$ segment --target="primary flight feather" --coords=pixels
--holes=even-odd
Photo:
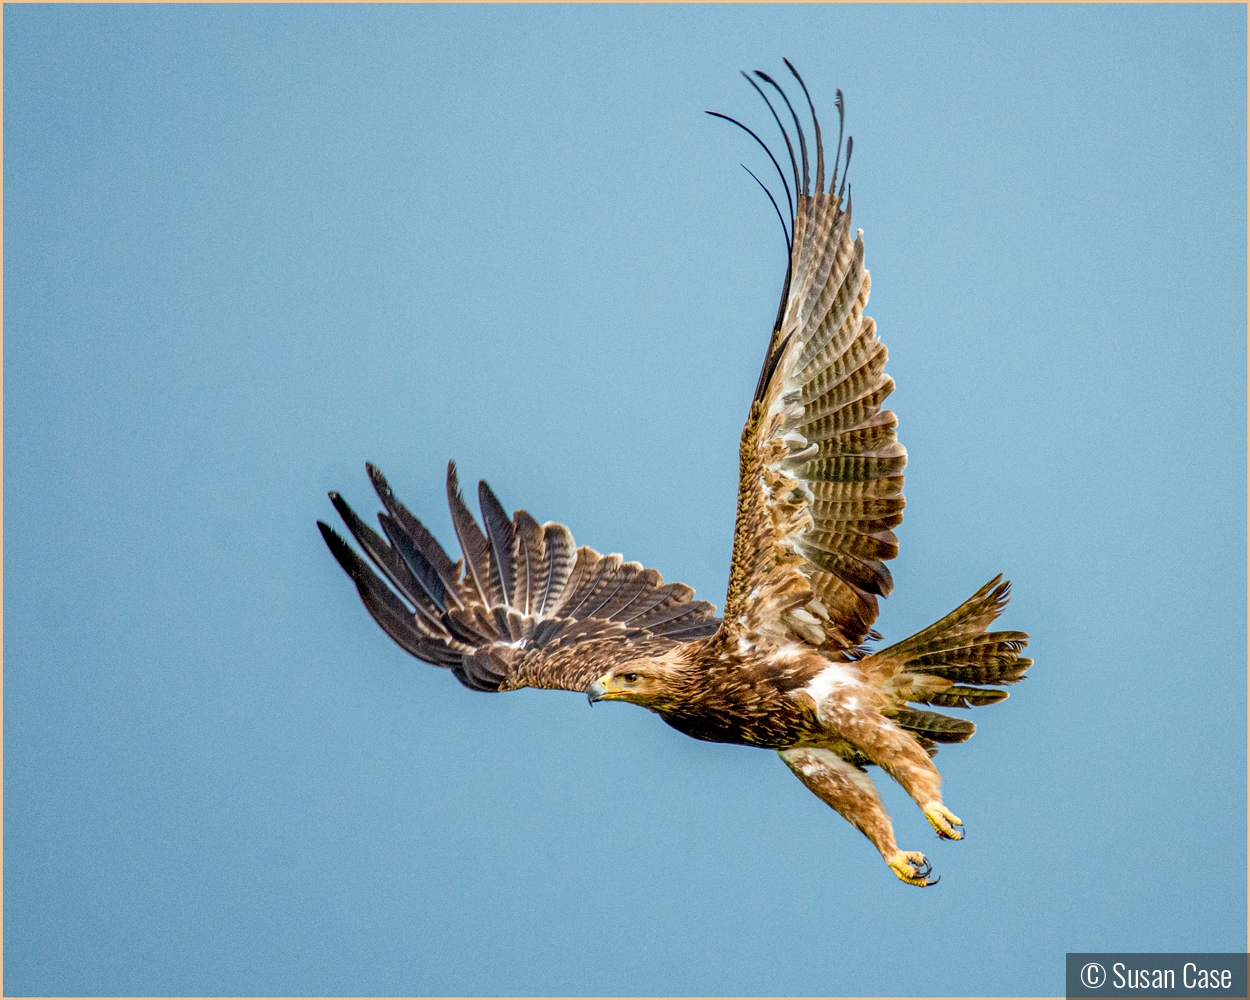
[[[967,741],[976,726],[927,707],[968,708],[1000,702],[1033,662],[1020,654],[1029,637],[1018,631],[986,632],[1008,601],[1009,584],[997,576],[949,615],[906,640],[874,652],[864,644],[893,581],[885,563],[897,554],[906,450],[896,437],[897,418],[881,406],[895,385],[884,369],[888,354],[865,310],[870,288],[861,231],[851,229],[851,198],[845,178],[854,143],[847,138],[843,166],[841,135],[827,190],[822,132],[805,85],[787,61],[807,100],[817,150],[814,179],[801,121],[780,84],[762,72],[746,77],[767,103],[786,143],[794,186],[757,133],[727,116],[765,148],[785,188],[789,222],[771,193],[790,251],[781,302],[740,444],[740,475],[732,561],[723,619],[683,583],[665,583],[658,571],[575,544],[569,528],[516,511],[510,519],[486,482],[479,483],[480,526],[462,496],[454,464],[448,465],[447,496],[461,557],[455,561],[395,496],[379,469],[366,467],[385,510],[378,515],[382,536],[361,520],[336,492],[329,497],[368,561],[322,521],[322,536],[379,625],[409,654],[450,671],[473,690],[502,692],[527,687],[578,691],[593,701],[623,700],[644,706],[684,733],[700,739],[773,749],[808,788],[866,835],[901,881],[920,886],[935,884],[923,853],[901,850],[866,766],[878,765],[907,790],[941,838],[962,839],[962,822],[942,803],[940,776],[931,759],[939,743]],[[780,116],[757,79],[779,95],[793,120],[798,153]]]

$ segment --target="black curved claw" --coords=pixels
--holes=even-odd
[[[926,857],[922,865],[913,865],[916,876],[924,878],[928,877],[932,870],[931,864]]]
[[[926,888],[937,884],[940,882],[941,876],[937,876],[937,877],[931,880],[926,882]]]

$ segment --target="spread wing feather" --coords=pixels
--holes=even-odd
[[[403,533],[410,539],[413,546],[441,582],[456,604],[461,604],[457,582],[461,572],[434,537],[425,527],[394,495],[386,479],[379,469],[371,463],[366,463],[366,471],[376,492],[392,518],[403,527]]]
[[[680,583],[665,584],[660,573],[614,554],[604,556],[587,547],[577,548],[568,527],[554,523],[540,525],[522,509],[509,518],[486,482],[478,484],[485,533],[464,503],[453,464],[448,464],[447,495],[454,527],[464,555],[454,563],[426,528],[394,496],[382,473],[370,464],[367,470],[385,509],[378,516],[385,538],[364,523],[336,492],[329,497],[369,562],[327,525],[317,522],[326,544],[357,587],[363,603],[384,631],[409,653],[429,663],[448,668],[469,689],[489,691],[510,690],[528,686],[583,691],[614,664],[642,655],[656,655],[673,646],[713,635],[721,624],[709,602],[693,600],[694,590]]]
[[[323,537],[331,551],[356,585],[363,602],[378,623],[400,646],[413,655],[439,666],[455,666],[460,658],[455,643],[437,635],[408,610],[402,602],[369,568],[365,563],[335,532],[322,522],[317,522]]]
[[[489,579],[489,543],[468,508],[459,487],[457,474],[454,462],[449,462],[447,473],[447,496],[455,533],[462,550],[466,567],[464,586],[466,590],[472,588],[472,599],[483,604],[489,604],[487,583]]]
[[[555,605],[568,580],[576,560],[576,546],[572,535],[568,528],[559,523],[547,523],[543,529],[547,552],[546,575],[540,579],[539,604],[536,610],[540,616],[548,613]]]
[[[801,640],[836,658],[856,657],[878,613],[878,598],[888,596],[894,586],[886,562],[898,554],[898,541],[892,529],[902,521],[905,449],[897,439],[895,414],[880,408],[895,385],[884,370],[888,354],[872,319],[864,315],[871,287],[861,232],[852,233],[850,197],[842,198],[836,167],[828,190],[808,191],[806,178],[796,193],[787,278],[777,321],[741,442],[738,510],[724,633],[727,642],[743,629],[777,643]],[[817,163],[824,163],[818,135]],[[804,153],[803,176],[809,175]]]
[[[509,604],[513,594],[515,578],[515,562],[512,557],[515,529],[494,494],[484,480],[479,482],[479,501],[488,540],[490,560],[488,585],[491,606],[496,607]]]
[[[337,492],[331,492],[328,496],[353,536],[400,594],[420,612],[425,610],[427,604],[432,604],[406,564],[387,543],[355,514]],[[437,625],[437,618],[431,617],[431,624]]]
[[[539,578],[545,574],[547,557],[542,528],[527,512],[517,511],[514,517],[516,578],[512,604],[523,613],[528,614],[532,604],[538,604]]]

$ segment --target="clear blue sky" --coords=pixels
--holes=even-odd
[[[1061,994],[1065,950],[1243,950],[1246,942],[1246,12],[1243,6],[156,7],[8,6],[4,16],[4,751],[4,988],[12,994]],[[841,86],[856,142],[851,174],[903,440],[911,454],[896,588],[878,624],[890,640],[922,628],[1001,570],[1016,582],[1005,626],[1030,631],[1036,668],[1005,704],[976,711],[977,736],[938,758],[969,839],[941,844],[894,786],[881,781],[904,847],[926,850],[943,882],[924,892],[897,883],[866,840],[804,790],[770,752],[693,742],[640,709],[547,692],[479,695],[401,652],[372,623],[313,528],[331,488],[373,511],[363,461],[379,463],[403,499],[451,545],[441,474],[452,456],[469,483],[485,475],[507,506],[568,523],[579,542],[640,560],[722,602],[732,539],[737,443],[785,269],[777,219],[739,162],[761,172],[762,154],[705,108],[769,123],[738,69],[780,70],[782,55],[799,65],[828,124]]]

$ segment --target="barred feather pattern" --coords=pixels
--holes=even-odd
[[[727,638],[735,628],[771,635],[776,642],[801,641],[836,659],[856,658],[878,612],[877,598],[888,596],[894,584],[885,563],[899,552],[894,529],[902,520],[905,449],[897,439],[895,414],[880,407],[895,385],[884,370],[888,352],[876,335],[875,323],[863,314],[872,282],[864,264],[862,231],[850,236],[851,211],[835,194],[799,193],[794,222],[789,291],[769,352],[779,358],[754,401],[741,443],[739,500],[730,588],[726,603]]]
[[[381,471],[369,464],[366,470],[386,510],[378,515],[385,537],[366,525],[336,492],[329,496],[366,560],[323,521],[317,524],[332,554],[354,582],[363,603],[383,630],[406,651],[429,664],[449,668],[459,681],[474,690],[497,691],[534,687],[583,691],[616,663],[641,656],[659,655],[679,645],[712,636],[721,624],[711,603],[694,599],[694,590],[681,583],[665,584],[660,573],[615,554],[603,555],[585,546],[578,548],[568,527],[552,522],[540,525],[527,511],[517,510],[510,519],[486,482],[478,484],[484,531],[465,504],[453,462],[448,467],[446,495],[463,557],[454,563],[430,532],[395,497]]]
[[[899,724],[937,742],[963,742],[975,732],[975,726],[968,721],[910,707],[908,703],[954,708],[972,708],[1003,701],[1009,694],[1000,688],[1021,681],[1034,661],[1019,654],[1027,646],[1028,634],[1017,631],[986,632],[1010,600],[1010,584],[998,574],[955,610],[922,631],[859,661],[858,667],[868,675],[878,678],[878,688],[887,694],[893,707],[885,711]]]

